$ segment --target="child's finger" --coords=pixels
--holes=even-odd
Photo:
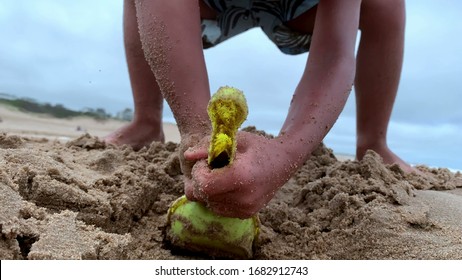
[[[229,217],[244,219],[251,217],[257,212],[259,211],[259,208],[252,204],[248,205],[247,203],[239,203],[239,194],[233,193],[225,193],[225,194],[213,197],[214,201],[209,201],[208,206],[213,212],[219,215]]]
[[[191,147],[187,149],[184,153],[184,158],[188,161],[197,161],[203,159],[207,159],[208,155],[208,151],[206,147],[204,146],[194,146],[196,147]]]
[[[196,201],[198,200],[194,194],[194,185],[191,179],[185,179],[185,186],[184,188],[185,194],[188,200],[192,201]]]
[[[200,188],[200,192],[202,192],[207,197],[213,196],[225,193],[231,191],[233,191],[229,189],[229,183],[227,184],[226,182],[229,176],[229,172],[227,169],[231,168],[228,166],[222,168],[211,170],[206,160],[201,160],[196,162],[196,163],[193,167],[191,175],[198,188]]]

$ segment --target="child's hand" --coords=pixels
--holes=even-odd
[[[188,199],[202,202],[217,214],[224,216],[247,218],[253,215],[266,205],[273,197],[275,193],[290,177],[296,169],[292,159],[286,154],[283,144],[277,138],[273,139],[241,131],[238,135],[236,156],[233,163],[222,168],[212,169],[207,165],[207,147],[205,141],[201,141],[201,144],[187,150],[184,154],[186,162],[195,162],[192,169],[191,177],[186,176],[185,183],[185,192]]]
[[[181,169],[184,176],[185,186],[191,179],[191,175],[192,169],[195,163],[199,160],[203,159],[207,159],[207,148],[209,144],[210,140],[210,136],[203,136],[207,134],[196,133],[194,134],[182,135],[181,141],[179,149],[179,156]],[[185,160],[185,154],[191,155]]]

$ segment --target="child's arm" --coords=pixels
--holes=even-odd
[[[321,1],[318,7],[309,57],[304,73],[294,95],[288,115],[279,136],[271,140],[247,133],[240,133],[238,139],[238,149],[233,165],[210,171],[205,160],[199,161],[194,166],[191,180],[186,181],[185,189],[188,198],[203,201],[218,214],[243,218],[251,216],[271,200],[275,193],[309,157],[311,153],[319,144],[333,125],[344,106],[352,86],[355,70],[355,59],[354,54],[356,37],[359,23],[360,1],[330,0]],[[185,152],[186,159],[196,160],[205,155],[204,147]]]
[[[293,97],[288,115],[278,138],[288,143],[289,153],[298,154],[304,150],[314,150],[334,124],[343,109],[352,87],[355,73],[355,45],[359,23],[360,5],[361,1],[331,0],[333,1],[320,1],[317,12],[314,31],[309,55],[305,70]]]
[[[145,1],[136,1],[136,13],[143,50],[146,58],[155,76],[161,92],[172,110],[181,135],[180,160],[185,177],[189,179],[191,167],[195,163],[185,161],[183,157],[183,151],[194,145],[211,131],[210,123],[207,113],[207,105],[210,98],[210,91],[202,45],[200,25],[200,9],[197,1],[175,1],[153,0]]]
[[[145,56],[155,76],[163,96],[169,104],[179,128],[182,138],[192,134],[203,134],[210,131],[210,126],[206,109],[210,95],[208,79],[202,46],[200,24],[200,14],[198,1],[157,1],[135,1],[140,35]]]

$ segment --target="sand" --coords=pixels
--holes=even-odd
[[[128,123],[127,122],[110,119],[111,120],[102,120],[98,121],[92,118],[82,117],[66,119],[61,119],[50,117],[46,115],[25,113],[21,112],[16,109],[0,104],[0,131],[35,139],[45,138],[51,140],[68,141],[76,138],[85,133],[91,134],[92,136],[101,137],[105,136],[124,125]],[[164,123],[164,130],[167,140],[178,143],[180,140],[180,135],[176,125],[171,123]]]
[[[115,129],[120,123],[111,123],[114,127],[100,125],[109,131],[99,130],[97,122],[86,119],[64,121],[42,116],[40,120],[47,126],[41,127],[35,123],[32,127],[13,130],[5,127],[16,118],[28,115],[8,110],[12,115],[8,116],[1,110],[0,137],[0,259],[202,259],[208,256],[174,253],[165,241],[166,213],[171,202],[183,194],[182,174],[179,165],[177,139],[167,131],[167,144],[155,143],[139,151],[134,151],[129,147],[107,146],[97,138]],[[446,168],[435,169],[419,166],[424,175],[406,175],[396,166],[385,166],[375,152],[368,152],[362,161],[338,160],[331,149],[321,145],[299,171],[283,186],[269,205],[260,211],[261,233],[254,255],[256,259],[462,259],[462,173],[452,173]],[[56,123],[69,128],[69,133],[51,129]],[[24,125],[38,119],[28,114],[31,119],[15,120]],[[88,131],[74,131],[77,122],[86,127]]]

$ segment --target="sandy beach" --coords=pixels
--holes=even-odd
[[[126,123],[112,120],[101,122],[86,118],[65,120],[23,113],[0,105],[0,259],[204,259],[202,255],[174,253],[165,241],[164,233],[167,209],[174,200],[183,194],[182,176],[177,155],[179,134],[174,124],[164,124],[167,143],[152,143],[150,147],[135,152],[129,147],[109,147],[98,139]],[[462,173],[451,173],[448,169],[417,166],[425,175],[405,174],[396,166],[385,166],[377,154],[370,152],[360,162],[347,158],[337,158],[333,150],[321,145],[301,168],[280,190],[269,204],[259,212],[261,232],[255,251],[255,259],[462,259]]]

